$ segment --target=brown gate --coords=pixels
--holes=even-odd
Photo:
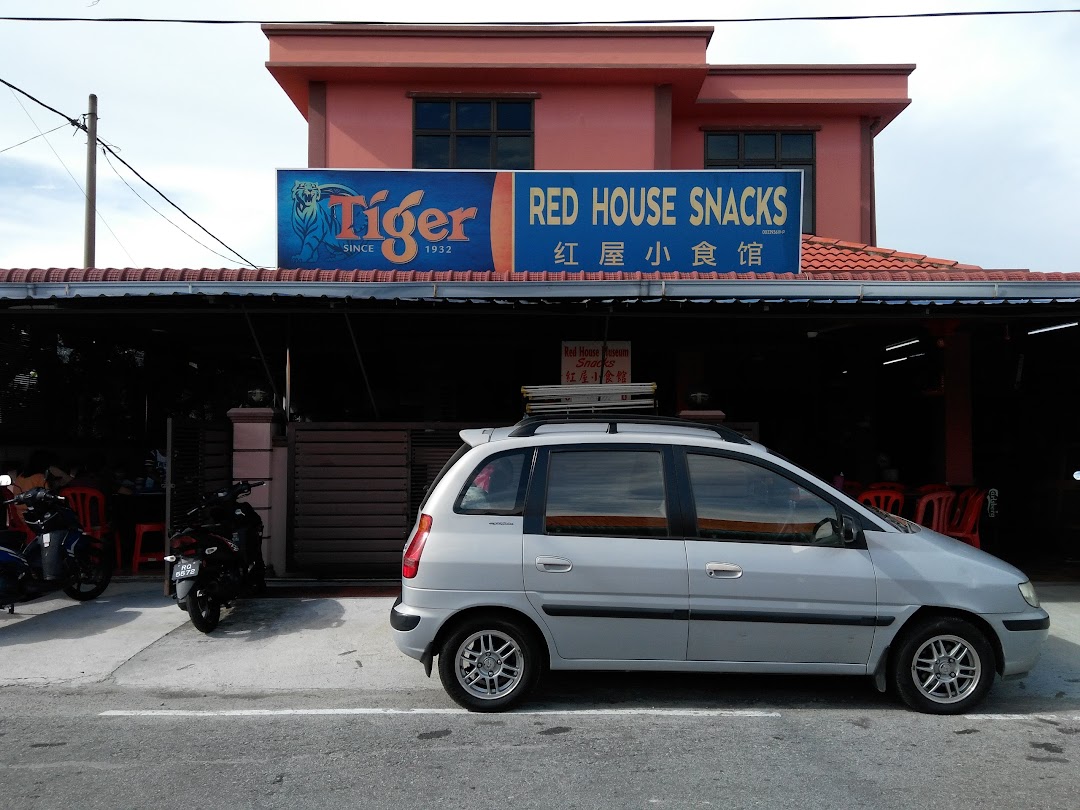
[[[290,463],[289,572],[342,577],[392,577],[398,575],[402,550],[424,492],[449,457],[462,444],[457,431],[473,425],[448,425],[444,423],[289,423],[288,432]]]
[[[228,422],[217,423],[169,417],[167,424],[167,452],[168,458],[166,484],[166,520],[170,532],[180,529],[187,511],[195,506],[204,493],[232,483],[232,424]]]

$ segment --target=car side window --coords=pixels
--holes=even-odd
[[[527,472],[527,459],[531,457],[531,451],[518,450],[493,456],[481,462],[468,477],[466,486],[460,494],[455,505],[455,512],[466,514],[522,515],[525,489],[523,472]]]
[[[584,449],[569,451],[552,451],[550,455],[544,523],[545,533],[598,536],[660,537],[668,535],[663,457],[659,450]]]
[[[703,539],[730,540],[809,545],[844,545],[837,529],[838,513],[832,504],[788,478],[771,469],[743,460],[718,455],[688,453],[687,458],[692,490],[697,514],[696,536]]]

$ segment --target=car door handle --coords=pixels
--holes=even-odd
[[[567,572],[571,570],[573,566],[571,561],[564,558],[552,556],[538,556],[535,561],[536,568],[542,572]]]
[[[738,565],[731,563],[708,562],[705,567],[708,577],[715,578],[735,579],[743,576],[743,569]]]

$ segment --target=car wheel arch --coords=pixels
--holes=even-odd
[[[463,623],[481,618],[496,619],[513,622],[532,635],[538,649],[543,651],[542,669],[546,670],[550,662],[550,653],[549,640],[533,618],[522,611],[507,606],[475,606],[456,613],[443,623],[428,648],[434,652],[441,648],[446,638],[456,631]]]
[[[982,632],[993,652],[995,661],[994,669],[999,676],[1004,673],[1004,653],[1000,638],[990,623],[978,614],[960,609],[938,606],[928,606],[924,605],[914,612],[897,631],[883,657],[883,661],[891,665],[892,660],[900,641],[906,633],[926,622],[939,618],[955,618],[968,622]]]

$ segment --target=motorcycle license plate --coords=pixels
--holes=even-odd
[[[200,560],[180,560],[174,566],[171,579],[176,581],[197,576],[200,564]]]

